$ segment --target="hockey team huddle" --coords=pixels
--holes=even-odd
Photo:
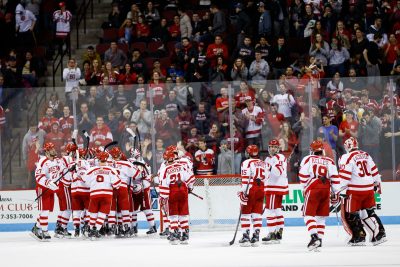
[[[71,143],[66,145],[65,156],[58,159],[54,144],[46,142],[43,147],[45,154],[38,162],[35,175],[39,215],[30,235],[40,241],[47,241],[51,239],[48,230],[48,217],[54,206],[54,194],[58,197],[60,209],[54,236],[60,238],[69,238],[73,235],[67,231],[67,226],[72,213],[75,239],[81,236],[94,240],[106,236],[127,237],[136,236],[138,232],[137,219],[139,211],[144,213],[150,226],[147,235],[157,234],[151,203],[150,191],[152,186],[158,194],[164,230],[160,234],[160,238],[167,238],[171,244],[188,244],[189,236],[189,206],[188,195],[193,192],[195,179],[191,156],[173,145],[168,147],[163,154],[164,161],[156,174],[152,175],[150,166],[146,164],[137,148],[130,148],[130,158],[126,158],[119,147],[115,146],[110,149],[82,149]],[[380,218],[375,213],[375,192],[380,193],[381,178],[374,162],[367,153],[359,149],[357,139],[351,137],[343,143],[347,153],[338,160],[338,168],[333,160],[325,156],[323,142],[313,141],[310,145],[310,155],[302,159],[298,176],[303,189],[304,201],[302,211],[307,229],[311,237],[307,247],[311,251],[317,251],[322,245],[325,227],[325,219],[329,216],[330,205],[341,206],[343,227],[351,236],[348,245],[356,246],[365,245],[367,231],[371,244],[377,245],[386,241],[386,234]],[[246,149],[247,159],[241,164],[241,190],[237,193],[241,203],[240,212],[240,223],[243,235],[239,242],[240,246],[258,246],[264,212],[266,216],[268,234],[261,241],[266,244],[278,244],[282,238],[284,223],[282,208],[282,200],[284,195],[288,194],[287,160],[283,154],[279,153],[279,140],[271,139],[268,148],[269,154],[264,161],[259,158],[259,148],[255,145],[249,145]]]

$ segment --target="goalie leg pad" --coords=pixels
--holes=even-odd
[[[374,208],[364,210],[360,211],[361,218],[363,218],[362,220],[370,236],[370,242],[371,242],[375,245],[382,243],[386,241],[386,235],[384,227],[380,219],[376,214],[374,210]]]
[[[365,240],[366,234],[363,228],[362,222],[358,213],[357,212],[355,213],[347,213],[346,219],[349,226],[352,232],[352,237],[349,241],[348,244],[352,246],[356,246],[363,245],[365,244]]]

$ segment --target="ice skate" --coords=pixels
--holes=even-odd
[[[116,236],[117,232],[117,228],[116,225],[112,225],[109,229],[107,232],[106,230],[107,236]]]
[[[44,241],[50,241],[51,239],[51,237],[48,231],[42,231],[42,237]]]
[[[151,235],[157,233],[157,230],[155,225],[151,227],[150,227],[148,231],[146,233],[147,235]]]
[[[79,227],[75,227],[74,233],[74,237],[77,238],[80,236],[80,228]]]
[[[62,233],[64,237],[65,238],[69,239],[72,238],[72,234],[69,232],[68,232],[67,228],[63,228],[62,231]]]
[[[165,239],[167,239],[170,235],[170,233],[169,228],[165,228],[165,230],[159,234],[160,236],[160,238]]]
[[[256,231],[254,232],[250,242],[251,244],[251,246],[256,247],[260,246],[259,245],[259,236],[260,230],[256,229],[258,230],[254,230]]]
[[[248,247],[251,246],[249,234],[249,230],[248,230],[244,233],[243,234],[242,239],[239,240],[239,242],[240,246],[244,247]]]
[[[379,233],[375,236],[377,237],[373,237],[371,241],[374,246],[376,246],[383,243],[387,241],[385,231],[379,231]]]
[[[130,228],[130,232],[129,235],[132,236],[137,236],[138,235],[138,231],[137,226],[134,226]]]
[[[101,238],[101,236],[99,232],[96,228],[95,226],[89,233],[89,237],[92,241],[97,240],[100,238]]]
[[[311,239],[308,245],[307,244],[307,249],[308,247],[309,251],[317,251],[315,252],[319,251],[318,249],[321,245],[321,240],[318,236],[317,234],[312,234],[311,237]]]
[[[88,224],[86,222],[85,224],[81,229],[81,233],[84,238],[88,238],[89,236],[90,228]]]
[[[348,242],[347,244],[350,246],[364,246],[366,245],[366,241],[365,237],[355,237],[353,236]]]
[[[57,223],[56,226],[54,233],[55,233],[54,236],[56,238],[64,238],[63,228],[62,228],[60,224]]]
[[[185,230],[182,234],[180,240],[180,244],[188,244],[189,236],[189,229],[185,229]]]
[[[30,235],[35,239],[41,242],[44,241],[43,238],[42,233],[41,235],[41,231],[36,225],[36,223],[31,230]]]
[[[129,234],[131,233],[131,229],[128,224],[125,224],[123,229],[123,233],[124,237],[128,237],[132,235]]]
[[[275,235],[277,240],[279,241],[282,240],[283,232],[283,228],[279,228],[281,229],[275,231]]]
[[[271,232],[269,233],[268,233],[267,237],[262,238],[262,243],[265,244],[278,244],[280,241],[277,239],[276,234],[275,232]]]
[[[175,232],[170,232],[169,239],[169,243],[172,245],[177,245],[179,243],[180,237],[178,230],[173,231]]]

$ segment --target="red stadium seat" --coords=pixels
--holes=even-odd
[[[148,53],[155,53],[162,44],[162,42],[160,41],[153,41],[149,43],[148,43],[147,47],[148,51]]]
[[[102,43],[104,44],[100,44],[96,45],[96,52],[100,54],[101,55],[103,55],[105,52],[106,51],[110,48],[110,44],[108,44]]]
[[[146,50],[146,43],[144,42],[134,42],[133,44],[132,42],[131,49],[137,49],[142,53],[144,53]]]
[[[108,43],[113,41],[117,41],[118,39],[118,29],[114,28],[110,28],[106,29],[103,29],[103,38],[102,36],[103,42],[104,42]]]

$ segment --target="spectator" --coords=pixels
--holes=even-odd
[[[245,130],[246,146],[253,144],[258,145],[260,148],[261,140],[261,131],[264,115],[264,114],[261,108],[257,106],[254,106],[254,101],[250,98],[252,97],[247,97],[245,98],[246,108],[242,109],[242,113],[246,118],[249,122]]]
[[[385,110],[383,113],[383,121],[385,126],[383,127],[380,141],[381,149],[381,164],[384,169],[390,169],[396,167],[391,165],[393,154],[394,156],[394,152],[396,156],[396,165],[397,167],[400,161],[398,156],[400,153],[400,144],[399,146],[400,140],[400,120],[398,115],[393,117],[390,110]],[[395,151],[392,151],[392,137],[395,141]],[[394,127],[393,132],[391,126],[392,119],[394,122]],[[397,115],[399,111],[398,108],[397,111]]]
[[[116,140],[120,140],[119,131],[118,133],[119,127],[119,122],[117,117],[116,116],[116,110],[112,109],[111,109],[108,111],[108,115],[106,120],[106,124],[110,130],[112,135]]]
[[[126,17],[127,19],[131,19],[133,24],[136,25],[138,21],[139,16],[143,15],[142,14],[137,4],[132,4],[131,7],[130,11],[128,12]]]
[[[145,20],[151,27],[159,23],[160,17],[159,11],[156,8],[155,9],[152,1],[148,1],[150,2],[147,2],[147,5],[143,13],[144,15]]]
[[[104,61],[107,62],[111,62],[112,67],[115,68],[123,68],[123,67],[127,61],[127,57],[125,53],[120,49],[119,50],[118,46],[116,42],[111,42],[110,47],[105,53],[104,56]]]
[[[253,88],[250,88],[245,80],[244,80],[240,82],[240,91],[235,95],[236,107],[240,109],[242,109],[246,107],[245,98],[248,96],[250,96],[252,100],[255,100],[255,92]]]
[[[169,34],[171,42],[172,41],[178,41],[181,39],[180,24],[180,17],[178,16],[174,16],[173,20],[173,24],[168,27]]]
[[[323,147],[325,156],[335,161],[336,161],[336,155],[329,144],[326,142],[324,138],[326,136],[322,133],[318,133],[316,137],[317,140],[323,143]]]
[[[271,103],[270,108],[270,112],[266,113],[265,115],[265,119],[263,123],[263,128],[269,128],[269,132],[271,132],[271,136],[268,137],[271,137],[264,140],[275,138],[279,135],[283,122],[285,122],[285,118],[283,114],[278,112],[278,104],[276,103]]]
[[[184,106],[181,106],[177,99],[177,95],[175,91],[174,90],[170,90],[168,94],[168,98],[165,101],[165,109],[167,113],[169,118],[176,118],[178,115],[179,109],[183,107]]]
[[[64,68],[63,73],[63,78],[65,81],[65,96],[67,101],[69,102],[70,100],[70,95],[73,89],[73,88],[77,88],[79,85],[79,81],[81,78],[81,71],[79,67],[77,67],[76,60],[72,58],[68,60],[68,64],[67,68]]]
[[[110,85],[114,85],[118,84],[119,73],[116,69],[120,68],[117,66],[114,68],[113,69],[112,62],[108,61],[106,61],[104,67],[105,65],[103,73],[101,75],[101,83],[99,84],[108,86]]]
[[[342,45],[341,46],[349,50],[351,46],[350,42],[351,38],[351,36],[350,32],[346,29],[345,28],[343,21],[339,20],[336,24],[336,29],[332,36],[333,37],[337,38],[338,42]]]
[[[213,15],[213,20],[212,27],[209,27],[209,29],[213,36],[215,37],[218,35],[222,35],[226,34],[227,27],[226,22],[226,20],[224,12],[220,10],[218,6],[216,4],[212,4],[210,8],[210,10]]]
[[[35,184],[34,173],[36,167],[35,163],[39,160],[39,155],[40,149],[43,145],[44,141],[44,137],[46,134],[46,132],[39,128],[37,126],[35,122],[30,122],[30,126],[28,131],[25,135],[22,142],[22,158],[25,162],[28,173],[28,177],[27,186],[29,188],[33,188]]]
[[[17,43],[19,47],[26,49],[32,49],[36,44],[34,34],[34,30],[36,23],[36,18],[34,14],[29,10],[25,10],[21,4],[18,4],[15,11],[15,18],[17,37]]]
[[[89,90],[89,93],[86,99],[89,109],[93,111],[96,116],[105,116],[106,114],[106,108],[107,104],[106,102],[105,95],[100,93],[97,87],[95,86],[91,86]]]
[[[271,54],[272,47],[268,42],[266,37],[265,36],[261,36],[259,39],[259,42],[255,45],[255,49],[261,52],[262,58],[267,61],[268,61],[269,58]]]
[[[160,79],[160,73],[156,71],[154,71],[152,75],[152,79],[149,83],[149,93],[148,98],[152,97],[153,104],[157,110],[164,106],[165,92],[166,92],[165,85]]]
[[[357,77],[357,74],[356,69],[351,67],[348,72],[348,78],[345,79],[343,87],[346,88],[350,88],[356,92],[360,92],[365,86],[364,79],[360,77]]]
[[[50,142],[54,144],[57,154],[58,157],[62,156],[61,155],[61,153],[64,149],[64,144],[65,144],[67,140],[66,140],[64,135],[60,130],[58,121],[55,121],[51,123],[51,131],[46,134],[45,137],[44,142],[46,143]]]
[[[177,10],[180,17],[180,28],[181,38],[191,38],[192,34],[192,28],[191,21],[189,17],[186,12],[186,11],[183,7],[179,7],[178,10]]]
[[[132,53],[132,57],[129,61],[129,65],[130,64],[132,68],[132,72],[137,73],[135,74],[140,75],[143,77],[147,77],[147,67],[142,57],[141,56],[140,50],[136,49],[133,49]]]
[[[103,117],[99,116],[96,119],[96,126],[93,127],[90,132],[90,142],[92,142],[92,145],[97,148],[101,146],[103,147],[109,143],[113,140],[113,137],[110,129],[104,122],[104,121]]]
[[[155,170],[159,171],[158,170],[163,162],[164,162],[163,155],[165,150],[164,141],[164,140],[160,138],[157,138],[156,140],[155,153],[156,163]]]
[[[234,63],[231,72],[231,77],[234,82],[233,85],[238,85],[239,83],[239,81],[247,81],[248,73],[248,69],[246,66],[246,65],[241,58],[237,58]],[[235,80],[236,81],[238,82],[235,83]]]
[[[289,92],[293,95],[295,95],[294,93],[297,89],[299,83],[299,79],[294,74],[294,69],[292,66],[288,66],[286,69],[284,83]]]
[[[47,133],[49,133],[51,130],[51,125],[55,122],[57,122],[57,118],[54,117],[54,112],[52,108],[47,106],[45,116],[41,118],[40,122],[39,120],[38,128],[41,129]]]
[[[380,43],[382,39],[382,35],[380,33],[376,33],[375,35],[374,33],[373,41],[369,41],[369,42],[366,48],[364,49],[363,54],[365,60],[367,64],[368,84],[373,84],[377,87],[380,86],[380,73],[379,64],[383,62],[382,61],[378,55],[379,55],[379,48],[378,44]]]
[[[128,107],[128,96],[126,92],[125,91],[124,85],[121,85],[121,84],[117,86],[117,91],[114,96],[112,103],[112,107],[116,109],[117,110],[123,110]]]
[[[66,5],[65,2],[60,2],[59,5],[60,9],[55,11],[53,14],[53,21],[56,25],[55,29],[56,29],[55,35],[56,39],[56,43],[58,43],[59,47],[59,53],[63,52],[62,51],[62,47],[65,41],[66,45],[67,51],[70,51],[71,46],[70,41],[70,23],[72,20],[72,16],[71,12],[66,9]]]
[[[192,30],[193,40],[197,42],[199,42],[203,41],[203,38],[204,36],[207,32],[207,28],[204,22],[200,20],[199,14],[195,11],[194,10],[192,17]]]
[[[123,43],[128,45],[128,47],[132,44],[135,32],[135,27],[133,24],[131,19],[125,19],[125,20],[121,25],[119,29],[118,34],[119,39],[118,41],[119,43]]]
[[[250,37],[249,36],[245,36],[243,42],[241,43],[239,43],[234,53],[233,54],[233,59],[240,57],[244,62],[249,69],[250,65],[254,58],[254,47],[251,45],[252,41]]]
[[[151,112],[147,109],[147,101],[145,100],[141,100],[139,109],[134,112],[133,112],[132,116],[131,121],[136,123],[141,137],[141,140],[144,140],[144,137],[150,133],[151,126],[152,116]]]
[[[80,110],[80,114],[77,115],[77,119],[79,131],[82,132],[82,130],[84,130],[88,131],[88,129],[92,129],[93,126],[96,121],[96,118],[94,114],[90,111],[89,110],[88,105],[85,101],[84,103],[81,103]]]
[[[148,42],[149,38],[151,34],[151,30],[150,26],[143,16],[139,16],[138,22],[136,26],[136,30],[135,35],[136,36],[135,41],[140,42]]]
[[[283,122],[281,130],[277,138],[282,142],[283,140],[283,148],[281,151],[285,156],[287,159],[297,145],[298,144],[298,140],[289,123],[287,122]]]
[[[270,36],[272,29],[271,15],[269,10],[267,10],[265,4],[262,2],[260,2],[256,5],[258,6],[258,10],[261,14],[258,24],[258,35],[261,36]]]
[[[99,54],[99,53],[96,52],[93,46],[89,45],[91,46],[88,46],[86,51],[83,55],[82,58],[82,62],[89,61],[91,66],[92,64],[93,66],[93,61],[96,60],[100,67],[102,65],[101,62],[101,58]]]
[[[104,23],[103,22],[102,28],[114,28],[118,29],[121,25],[124,20],[124,18],[121,13],[119,9],[118,3],[112,3],[112,9],[108,16],[108,22]]]
[[[342,93],[344,88],[343,82],[341,80],[341,76],[339,72],[336,72],[333,77],[328,83],[326,87],[328,91],[333,92]]]
[[[120,128],[119,130],[121,141],[122,147],[121,147],[124,153],[124,154],[129,155],[130,153],[130,149],[133,148],[138,148],[139,146],[139,140],[137,136],[137,127],[136,123],[132,122],[128,119],[126,126],[124,125],[123,129]],[[127,130],[128,127],[135,135],[132,136]],[[124,110],[124,114],[128,114],[129,111],[129,117],[130,115],[130,111],[128,110]]]
[[[215,42],[212,44],[211,44],[208,46],[206,56],[210,63],[210,64],[212,67],[216,65],[217,57],[220,56],[221,56],[225,59],[223,60],[228,60],[229,58],[229,54],[228,49],[226,45],[222,43],[222,36],[220,35],[215,35]]]
[[[133,99],[134,108],[138,108],[140,107],[140,103],[142,100],[146,100],[146,91],[144,81],[145,83],[144,77],[139,75],[137,79],[138,84],[135,86],[134,91],[134,101]]]
[[[85,77],[86,85],[90,86],[93,85],[99,85],[101,82],[101,77],[103,73],[100,65],[98,60],[97,59],[93,59],[90,71],[90,77]]]
[[[232,172],[232,167],[233,163],[232,161],[233,157],[233,153],[228,146],[228,144],[226,140],[222,140],[220,143],[220,152],[218,155],[218,161],[217,174],[231,174]]]
[[[277,45],[272,47],[270,59],[270,63],[272,67],[274,75],[276,79],[278,78],[285,72],[286,68],[289,64],[289,52],[287,49],[285,42],[285,38],[281,36],[282,37],[278,37],[277,41]]]
[[[209,78],[211,82],[219,82],[226,81],[227,79],[228,66],[227,65],[224,61],[223,57],[222,56],[218,56],[217,59],[217,63],[214,67],[210,68],[210,71]]]
[[[61,131],[64,135],[65,140],[70,140],[72,133],[74,125],[74,118],[70,113],[70,109],[68,106],[64,106],[63,109],[63,114],[62,116],[58,121],[60,128]]]
[[[381,18],[378,16],[376,16],[373,25],[370,25],[367,31],[367,37],[370,42],[375,42],[375,34],[377,34],[381,36],[380,40],[376,42],[379,48],[381,48],[386,44],[388,43],[388,38],[386,33],[385,32],[383,27],[382,26],[382,18]]]
[[[124,67],[124,70],[119,74],[118,79],[119,84],[126,85],[130,85],[136,83],[137,77],[136,73],[134,72],[133,71],[130,64],[128,63],[126,63]]]
[[[262,55],[260,50],[256,50],[255,55],[255,60],[251,63],[249,71],[249,76],[252,81],[251,86],[256,89],[261,90],[265,87],[266,83],[266,81],[269,71],[270,71],[268,63],[263,59],[262,60]]]
[[[199,134],[202,135],[207,135],[210,129],[210,114],[207,113],[205,108],[206,104],[204,102],[200,102],[198,105],[198,110],[193,113],[193,118],[194,124],[197,129]]]
[[[351,41],[351,45],[350,52],[351,57],[350,61],[353,66],[358,66],[358,71],[361,71],[363,68],[365,71],[365,67],[362,66],[365,65],[365,61],[363,55],[363,51],[367,48],[369,40],[365,38],[364,34],[360,28],[359,30],[359,28],[355,30],[355,38]]]
[[[169,38],[168,23],[166,19],[165,18],[161,18],[160,23],[154,27],[153,31],[151,36],[153,40],[161,41],[164,44],[161,46],[164,50]]]
[[[160,116],[156,119],[155,120],[155,130],[157,134],[157,138],[164,140],[165,146],[168,146],[173,144],[176,143],[177,137],[176,131],[176,127],[173,121],[168,115],[167,111],[165,109],[161,109],[160,114]]]
[[[397,41],[395,35],[396,34],[390,34],[389,38],[389,42],[383,46],[384,56],[383,72],[381,73],[384,75],[389,75],[392,70],[394,69],[394,65],[396,61],[400,54],[400,45]]]
[[[245,144],[244,139],[242,134],[237,128],[234,123],[232,127],[233,133],[232,131],[232,136],[229,132],[225,135],[225,139],[227,141],[228,149],[231,150],[232,142],[233,142],[234,162],[234,166],[235,174],[239,174],[240,172],[241,165],[242,159],[242,155],[244,151],[244,146]]]
[[[199,150],[197,150],[194,156],[195,173],[198,175],[211,175],[214,173],[215,163],[215,154],[213,150],[207,147],[207,145],[204,137],[203,137],[199,139],[198,143]]]
[[[336,148],[336,143],[338,139],[338,128],[334,125],[331,124],[331,118],[326,114],[325,113],[322,117],[322,123],[323,125],[319,128],[319,132],[324,133],[325,137],[324,139],[330,144],[331,147],[335,152]]]
[[[352,137],[357,138],[358,136],[358,122],[354,120],[354,114],[351,110],[347,110],[344,112],[345,116],[345,120],[342,121],[339,127],[339,135],[341,138],[343,144],[348,138]]]
[[[321,64],[326,67],[328,64],[329,54],[330,50],[329,45],[326,41],[324,41],[321,34],[316,34],[315,36],[315,40],[316,41],[312,42],[309,52],[309,55],[315,57],[316,61],[317,64]]]
[[[192,155],[196,154],[195,153],[198,149],[198,144],[200,137],[201,136],[197,134],[197,129],[196,127],[192,127],[189,132],[191,132],[182,140],[185,140],[187,144],[186,145],[185,147],[188,152]]]
[[[243,9],[243,4],[239,3],[238,2],[235,6],[236,20],[236,28],[237,40],[237,44],[239,44],[243,42],[245,34],[248,33],[252,32],[251,29],[251,20],[250,18]]]
[[[63,106],[63,105],[59,99],[58,94],[59,93],[52,93],[50,96],[49,103],[48,101],[48,106],[52,108],[53,110],[53,115],[57,118],[59,118],[61,115],[61,109]]]
[[[294,122],[292,116],[292,108],[295,106],[296,102],[292,95],[288,94],[286,86],[283,84],[279,84],[279,89],[280,93],[273,96],[271,103],[275,103],[278,104],[278,112],[284,115],[285,119],[286,120],[288,120],[292,125]]]
[[[39,63],[37,58],[33,58],[32,53],[33,52],[28,51],[26,52],[25,53],[25,59],[21,65],[23,82],[25,85],[25,87],[37,87],[38,85],[38,80],[40,71],[39,68]]]
[[[380,136],[382,129],[382,124],[379,118],[375,116],[373,112],[368,110],[363,113],[362,118],[359,125],[359,135],[361,143],[361,149],[369,154],[375,162],[380,162],[379,158]]]
[[[350,55],[347,49],[341,45],[341,44],[336,37],[332,38],[331,49],[329,53],[329,59],[330,57],[329,66],[329,70],[330,76],[333,76],[337,71],[342,76],[344,76],[346,72],[346,61],[350,59]]]
[[[208,134],[206,135],[205,136],[205,140],[207,144],[207,147],[211,148],[214,152],[216,155],[218,151],[218,145],[220,142],[222,137],[219,127],[220,126],[216,123],[212,123]]]

